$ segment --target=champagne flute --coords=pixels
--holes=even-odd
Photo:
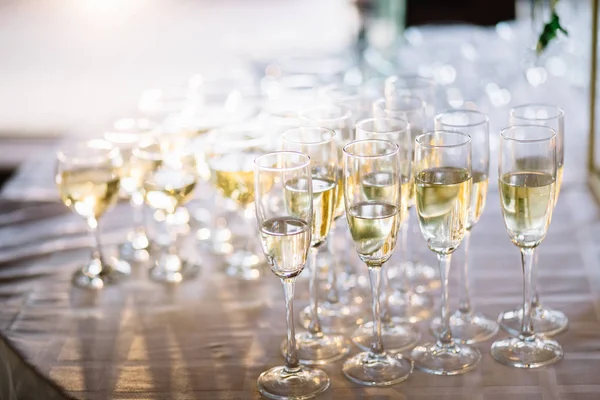
[[[386,99],[392,102],[400,95],[411,95],[419,98],[426,103],[426,121],[425,129],[431,129],[430,124],[436,114],[435,110],[437,102],[437,84],[435,80],[415,75],[397,75],[388,77],[384,83],[384,94]]]
[[[93,248],[91,260],[74,273],[73,284],[83,288],[100,289],[125,277],[130,275],[130,266],[127,262],[113,258],[107,259],[103,253],[99,225],[99,219],[105,212],[115,204],[118,198],[120,183],[120,170],[123,164],[123,160],[118,148],[106,140],[95,139],[82,141],[66,145],[58,151],[55,181],[58,187],[60,197],[64,204],[77,214],[85,219],[95,244]]]
[[[310,157],[312,180],[313,208],[311,249],[309,256],[309,261],[311,276],[310,285],[310,299],[311,319],[307,331],[296,335],[299,361],[306,364],[325,364],[339,359],[345,356],[349,350],[349,344],[342,334],[324,334],[322,330],[318,312],[318,270],[317,261],[319,250],[326,242],[333,219],[338,180],[338,158],[335,139],[335,132],[327,128],[313,127],[301,127],[288,130],[282,135],[283,147],[284,151],[297,151],[305,154]],[[289,190],[294,190],[298,183],[290,183]],[[282,345],[282,350],[285,355],[286,341]]]
[[[356,140],[375,139],[393,141],[398,147],[400,186],[400,196],[399,223],[402,234],[401,250],[405,259],[407,252],[406,231],[404,223],[407,217],[407,208],[413,182],[411,166],[412,162],[412,139],[409,123],[403,120],[386,117],[382,117],[359,121],[356,125]],[[405,314],[418,315],[418,310],[414,309],[408,299],[402,299],[403,303],[399,305],[401,317],[392,318],[388,302],[388,294],[384,285],[381,302],[382,312],[382,339],[388,352],[398,352],[414,347],[420,338],[420,334],[404,321],[410,320]],[[354,333],[352,339],[357,346],[363,350],[369,350],[372,334],[373,321],[361,325]],[[369,175],[365,176],[365,185],[378,186],[381,179],[385,182],[389,180],[386,172],[375,171]],[[402,293],[406,296],[408,284],[403,262],[398,266],[400,278],[403,282]],[[429,313],[431,309],[424,309],[424,312]]]
[[[542,104],[528,104],[510,109],[510,125],[537,125],[546,126],[554,130],[556,134],[557,176],[554,205],[558,200],[562,182],[564,165],[564,112],[560,107]],[[539,299],[539,295],[537,278],[538,252],[536,252],[533,264],[533,281],[534,288],[532,320],[536,332],[549,336],[555,335],[565,330],[568,325],[568,319],[563,312],[544,306]],[[523,308],[518,308],[500,314],[499,321],[502,328],[512,334],[518,334],[521,325],[523,314]]]
[[[175,213],[179,207],[191,200],[196,185],[197,173],[194,154],[186,147],[187,140],[185,136],[166,135],[160,136],[154,141],[141,145],[133,150],[133,155],[140,168],[144,170],[143,181],[144,200],[149,207],[165,215],[164,225],[166,231],[165,240],[161,252],[150,271],[150,278],[158,282],[177,283],[195,276],[198,267],[193,263],[180,257],[176,242],[178,237],[174,221]]]
[[[157,127],[156,123],[146,119],[124,118],[116,121],[111,129],[104,133],[104,138],[119,148],[123,161],[120,184],[121,191],[129,199],[132,210],[134,228],[127,235],[127,241],[120,246],[120,253],[124,258],[128,258],[132,261],[141,262],[148,260],[151,243],[146,232],[143,208],[144,202],[141,186],[143,177],[140,170],[135,164],[135,159],[132,155],[133,149],[145,140],[149,140],[153,135]]]
[[[365,118],[370,114],[370,103],[368,99],[364,94],[362,86],[356,86],[340,84],[331,84],[319,89],[319,97],[323,99],[328,104],[345,107],[349,109],[354,120]]]
[[[419,135],[415,140],[415,153],[414,164],[416,193],[415,200],[421,231],[431,251],[437,254],[442,285],[442,308],[441,313],[442,327],[441,332],[436,341],[423,344],[413,349],[411,355],[417,368],[427,373],[439,375],[453,375],[465,373],[477,365],[481,357],[479,351],[466,345],[454,343],[449,323],[448,279],[451,262],[451,255],[463,240],[468,223],[472,185],[471,152],[471,138],[465,133],[446,131],[434,131]]]
[[[442,130],[466,133],[471,137],[472,181],[472,188],[469,214],[462,246],[464,253],[464,261],[460,273],[460,280],[461,290],[459,294],[459,307],[450,317],[450,326],[454,339],[468,344],[484,341],[494,336],[499,328],[498,323],[481,313],[474,312],[470,299],[468,269],[471,230],[479,220],[485,206],[488,186],[490,144],[489,143],[489,120],[485,114],[472,110],[450,110],[437,115],[435,119],[435,126],[436,130]],[[441,319],[437,316],[431,323],[431,330],[437,335],[441,335]]]
[[[273,399],[308,399],[325,391],[329,385],[329,378],[326,373],[318,369],[310,369],[300,365],[297,354],[294,330],[293,311],[294,286],[297,277],[303,270],[307,260],[311,242],[311,227],[313,214],[312,185],[310,159],[307,155],[295,152],[273,152],[258,157],[255,161],[255,194],[256,212],[263,252],[272,271],[282,281],[285,297],[287,329],[287,350],[284,366],[273,367],[260,375],[257,382],[259,393]],[[288,190],[291,182],[297,183],[295,190]]]
[[[331,229],[333,236],[327,243],[328,251],[331,256],[332,264],[328,270],[328,279],[325,300],[318,309],[322,329],[327,332],[340,332],[363,322],[362,297],[356,295],[350,283],[356,281],[355,273],[351,265],[347,265],[344,272],[346,282],[338,281],[338,264],[333,244],[335,240],[336,224],[344,214],[343,187],[341,183],[342,171],[338,170],[338,178],[334,216]],[[354,135],[353,117],[350,109],[344,106],[330,104],[317,106],[302,110],[299,115],[301,124],[309,126],[316,126],[331,129],[336,133],[335,139],[338,155],[338,160],[342,160],[342,147],[353,139]],[[311,317],[310,305],[301,311],[300,317],[301,324],[306,328],[310,325]]]
[[[210,171],[212,184],[222,196],[233,201],[244,221],[245,234],[240,239],[244,244],[242,248],[235,249],[233,253],[226,257],[227,268],[226,274],[244,279],[257,279],[261,274],[263,259],[257,255],[258,243],[255,243],[255,222],[254,201],[255,197],[254,188],[254,159],[265,152],[266,146],[266,138],[260,126],[248,124],[223,127],[211,133],[206,150],[206,158]]]
[[[545,237],[552,216],[557,186],[557,173],[558,161],[556,156],[557,136],[554,130],[544,126],[522,125],[506,128],[501,133],[499,155],[499,181],[501,206],[505,225],[512,242],[520,248],[523,273],[523,314],[521,331],[517,336],[496,341],[491,348],[491,355],[502,364],[520,368],[535,368],[551,364],[559,360],[563,353],[561,346],[555,341],[539,336],[535,333],[532,317],[533,288],[532,281],[533,258],[535,250]]]
[[[399,306],[404,309],[402,317],[413,323],[430,317],[433,310],[434,301],[431,296],[423,293],[437,289],[441,285],[435,268],[421,261],[422,238],[418,227],[417,218],[410,218],[410,213],[414,205],[414,182],[409,193],[406,226],[406,230],[403,235],[413,234],[413,242],[418,241],[414,247],[416,251],[409,253],[410,245],[405,246],[404,269],[409,278],[401,280],[399,288],[390,294],[389,303],[393,306],[392,310]],[[407,121],[410,125],[410,129],[413,140],[426,129],[426,103],[418,97],[410,94],[399,94],[394,96],[390,96],[386,99],[382,98],[373,103],[373,112],[375,117],[388,117]]]
[[[400,161],[398,145],[389,141],[369,139],[352,142],[343,148],[344,156],[344,196],[347,220],[356,249],[362,261],[367,265],[371,282],[373,321],[373,341],[369,351],[362,352],[346,360],[343,366],[343,373],[350,381],[367,386],[386,386],[401,382],[411,374],[413,367],[412,363],[400,354],[389,354],[385,352],[381,334],[380,298],[381,275],[384,264],[391,256],[396,243],[400,220],[402,218]],[[381,174],[381,178],[374,187],[371,180],[373,172]]]

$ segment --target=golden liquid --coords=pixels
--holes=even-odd
[[[255,201],[254,175],[254,168],[253,161],[260,154],[250,153],[238,153],[236,154],[229,154],[217,159],[210,160],[209,165],[211,172],[211,180],[213,184],[222,195],[235,201],[244,208]]]
[[[117,169],[111,168],[99,168],[95,169],[85,169],[66,171],[61,172],[56,179],[61,199],[64,203],[76,213],[87,219],[98,219],[111,206],[117,201],[119,192],[120,182]]]
[[[535,247],[542,241],[546,234],[551,219],[553,207],[555,183],[551,175],[537,172],[520,172],[504,174],[499,180],[499,184],[502,210],[506,227],[511,239],[518,247]]]
[[[488,178],[486,173],[475,171],[472,174],[472,188],[469,218],[468,220],[467,229],[470,229],[478,222],[485,207],[488,188]]]
[[[344,197],[343,180],[343,170],[339,169],[338,172],[338,179],[336,189],[336,197],[334,210],[334,219],[339,218],[344,215],[345,211]]]
[[[260,227],[261,242],[263,251],[272,270],[277,276],[284,279],[294,277],[300,274],[305,266],[311,239],[311,233],[307,222],[298,218],[288,217],[280,217],[267,220],[262,223]]]
[[[348,223],[352,237],[355,243],[356,249],[361,259],[372,266],[379,266],[389,259],[395,246],[399,227],[398,218],[398,209],[393,205],[377,201],[379,202],[363,202],[353,205],[346,213]]]
[[[461,242],[464,236],[468,220],[472,181],[469,171],[465,169],[449,167],[426,169],[418,173],[415,179],[416,187],[416,204],[421,230],[430,248],[434,251],[440,253],[449,253],[455,250]]]
[[[313,204],[312,227],[312,246],[317,246],[325,241],[330,230],[333,218],[336,196],[336,182],[318,177],[312,177],[312,189],[313,193],[312,200]],[[302,179],[295,179],[286,183],[286,202],[293,215],[301,215],[307,208],[307,203],[308,199],[306,189],[306,180]]]
[[[160,168],[146,178],[143,185],[145,202],[150,206],[155,209],[163,210],[170,213],[175,212],[176,208],[184,204],[191,199],[196,183],[196,174],[178,169]]]

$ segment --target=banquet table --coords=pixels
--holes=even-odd
[[[198,278],[176,285],[163,285],[148,280],[146,264],[134,265],[131,279],[96,292],[74,288],[69,280],[74,269],[89,256],[89,240],[82,221],[58,202],[21,202],[1,200],[0,211],[0,399],[257,399],[256,379],[261,372],[284,361],[278,348],[285,334],[284,304],[280,282],[268,271],[255,281],[240,281],[224,274],[220,257],[214,256],[192,235],[180,246],[200,267]],[[319,399],[347,399],[370,398],[384,399],[565,400],[599,400],[600,396],[600,248],[596,239],[600,231],[597,206],[584,185],[567,185],[559,200],[548,236],[540,248],[541,297],[545,304],[565,311],[571,322],[567,331],[555,337],[564,346],[565,358],[553,366],[534,370],[511,369],[495,362],[488,353],[492,340],[477,345],[483,355],[480,365],[472,372],[453,377],[433,376],[417,371],[404,383],[388,388],[365,388],[347,381],[341,373],[342,361],[324,366],[331,379],[331,386]],[[492,316],[521,302],[522,285],[519,253],[506,234],[498,204],[497,188],[490,191],[488,208],[472,236],[472,282],[475,308]],[[102,224],[105,242],[112,252],[131,224],[128,204],[118,204]],[[298,281],[296,312],[307,304],[308,281]],[[417,324],[425,339],[430,337],[426,322]],[[451,296],[456,297],[456,285],[451,285]]]

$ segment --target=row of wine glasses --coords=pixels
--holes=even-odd
[[[442,278],[442,311],[440,331],[436,341],[414,347],[409,360],[400,354],[385,353],[381,335],[380,296],[382,269],[393,253],[407,203],[406,195],[402,196],[402,164],[411,161],[395,142],[378,139],[360,139],[344,146],[344,199],[348,224],[357,252],[368,269],[371,282],[373,307],[373,342],[370,349],[345,360],[343,374],[353,382],[369,386],[386,386],[401,382],[411,374],[414,365],[419,369],[432,374],[449,375],[467,372],[477,365],[481,356],[478,350],[453,339],[448,306],[448,276],[452,253],[459,247],[473,221],[473,186],[472,137],[466,133],[448,130],[436,130],[416,136],[414,143],[414,171],[415,199],[421,231],[431,250],[437,254]],[[326,390],[330,382],[323,371],[300,367],[293,327],[292,297],[295,278],[302,270],[311,248],[322,236],[323,213],[315,213],[315,206],[322,209],[324,186],[333,192],[333,179],[326,185],[312,183],[319,168],[312,165],[312,157],[300,151],[282,151],[261,156],[255,160],[256,176],[257,217],[263,242],[263,250],[274,273],[282,279],[285,288],[289,338],[286,343],[286,366],[273,368],[259,376],[258,385],[261,393],[272,398],[307,398]],[[522,329],[518,336],[497,341],[492,346],[492,355],[497,361],[511,366],[531,368],[555,362],[563,355],[558,342],[535,335],[531,319],[531,274],[534,249],[544,240],[555,203],[555,190],[557,179],[556,132],[550,128],[537,125],[517,125],[505,129],[500,133],[499,178],[501,207],[509,237],[521,250],[523,256],[524,290]],[[322,136],[313,136],[313,127],[303,141],[316,144],[324,141]],[[297,128],[296,133],[301,134],[304,128]]]

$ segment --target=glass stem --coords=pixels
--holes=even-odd
[[[380,296],[382,296],[380,300],[381,316],[381,320],[384,324],[388,324],[392,323],[392,319],[388,299],[389,289],[389,285],[388,268],[384,268],[382,264],[381,269],[382,269],[381,274],[380,292]]]
[[[293,303],[295,279],[282,279],[282,282],[284,291],[286,312],[287,332],[287,349],[285,359],[285,373],[293,373],[298,372],[300,368],[296,348],[296,344],[293,314]]]
[[[330,257],[331,262],[329,266],[328,275],[328,281],[326,297],[326,301],[331,304],[335,304],[339,302],[338,288],[337,279],[337,270],[338,266],[333,243],[333,239],[334,238],[330,237],[327,242],[327,246]],[[332,236],[335,232],[335,220],[333,220],[331,226],[330,230],[332,234],[329,236]]]
[[[460,284],[462,288],[459,295],[459,312],[466,315],[472,315],[472,309],[470,299],[470,290],[468,269],[469,265],[469,257],[470,239],[471,233],[470,229],[465,231],[464,238],[462,244],[464,251],[464,259],[463,266],[460,270]]]
[[[312,335],[318,335],[322,333],[318,312],[318,272],[317,263],[318,247],[311,247],[309,257],[311,276],[309,287],[311,318],[309,325],[308,330]]]
[[[521,248],[521,253],[523,273],[523,313],[521,334],[520,335],[522,339],[528,339],[534,336],[534,332],[532,320],[532,307],[531,309],[533,294],[532,275],[534,256],[535,252],[533,248]]]
[[[174,213],[169,212],[165,218],[165,222],[166,236],[167,240],[165,248],[166,249],[165,253],[172,255],[173,254],[177,254],[177,249],[176,245],[178,236],[175,227],[175,220],[174,222],[175,217]]]
[[[441,322],[442,323],[441,332],[438,338],[438,346],[442,347],[446,347],[452,344],[452,336],[450,328],[449,295],[448,280],[451,262],[451,253],[446,254],[438,253],[438,259],[440,276],[442,293]]]
[[[376,355],[380,355],[384,353],[384,349],[382,340],[381,329],[380,306],[381,266],[382,265],[367,265],[368,267],[371,286],[372,294],[373,329],[373,341],[371,347],[371,352]]]
[[[406,220],[401,229],[401,234],[402,260],[399,267],[399,275],[401,280],[400,285],[400,289],[404,296],[405,300],[408,306],[409,299],[410,285],[408,277],[408,273],[407,264],[411,259],[411,252],[408,243],[408,238],[410,219],[409,212],[407,212]]]
[[[535,251],[534,253],[532,269],[532,278],[531,280],[533,296],[531,303],[531,307],[534,309],[540,307],[541,305],[539,297],[538,286],[538,266],[539,252]]]
[[[107,265],[104,258],[102,249],[101,234],[99,227],[98,219],[93,218],[89,218],[87,222],[90,233],[92,237],[93,244],[92,251],[92,259],[99,260],[103,268]]]

